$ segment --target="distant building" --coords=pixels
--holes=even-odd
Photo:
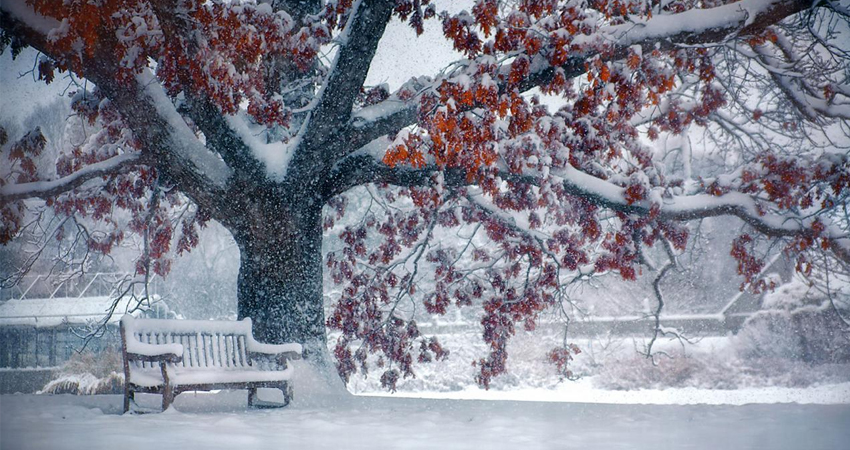
[[[111,346],[117,348],[120,344],[117,325],[121,317],[127,312],[139,317],[173,318],[174,314],[158,296],[154,296],[154,300],[137,307],[136,301],[128,297],[117,301],[107,296],[92,297],[76,297],[7,300],[0,305],[0,370],[20,370],[59,367],[84,346],[87,351],[97,352]],[[86,344],[83,337],[102,323],[114,304],[113,314],[107,319],[103,336],[92,339]]]

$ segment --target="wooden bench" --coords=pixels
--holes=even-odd
[[[301,358],[302,348],[298,343],[276,345],[259,343],[252,337],[252,324],[249,318],[237,322],[151,319],[138,319],[125,314],[120,323],[125,381],[123,410],[127,412],[136,392],[162,394],[162,410],[167,409],[177,395],[187,391],[206,391],[216,389],[248,389],[248,406],[265,407],[281,407],[289,403],[293,394],[289,381],[293,370],[286,361]],[[284,393],[284,403],[258,402],[257,388],[278,388]]]

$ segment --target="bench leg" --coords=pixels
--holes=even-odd
[[[170,381],[166,363],[165,361],[160,361],[160,368],[163,379],[162,396],[162,411],[166,410],[174,400],[174,387]]]
[[[123,412],[126,413],[129,411],[130,401],[133,397],[134,392],[130,391],[129,387],[126,383],[124,388],[123,405]]]
[[[253,407],[255,402],[257,398],[257,388],[249,388],[248,391],[248,405],[249,407]]]
[[[170,384],[166,384],[163,388],[162,395],[162,411],[164,411],[173,403],[174,399],[174,389]]]
[[[293,398],[294,394],[292,386],[289,382],[283,381],[280,389],[282,390],[284,398],[284,406],[289,404]]]

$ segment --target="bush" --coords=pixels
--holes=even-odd
[[[803,362],[782,358],[758,358],[750,359],[729,355],[724,359],[723,355],[709,354],[696,354],[691,356],[677,356],[673,358],[657,357],[655,366],[648,358],[640,356],[609,362],[594,379],[594,385],[600,388],[619,390],[678,388],[687,387],[710,389],[733,389],[774,386],[799,388],[826,383],[841,383],[850,381],[850,371],[846,364],[825,364],[813,366]]]
[[[816,306],[808,305],[788,310],[763,310],[749,318],[735,340],[736,349],[743,357],[754,358],[775,358],[786,359],[814,364],[841,363],[850,363],[850,330],[837,311],[827,304]]]
[[[89,373],[79,374],[62,374],[57,378],[49,382],[38,394],[64,394],[85,395],[108,394],[117,394],[123,392],[124,379],[124,375],[116,372],[112,372],[104,377],[98,378]]]
[[[122,357],[120,351],[110,347],[100,352],[87,352],[74,354],[66,363],[58,373],[57,377],[50,381],[38,394],[73,394],[78,395],[117,394],[123,391],[124,378]]]

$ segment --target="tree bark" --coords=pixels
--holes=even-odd
[[[324,309],[322,247],[323,232],[321,219],[324,202],[316,183],[304,183],[299,190],[285,192],[280,190],[249,186],[231,196],[230,201],[214,215],[232,234],[240,250],[240,266],[237,285],[238,318],[251,317],[253,325],[253,335],[259,342],[272,343],[296,342],[303,345],[306,365],[297,362],[298,369],[293,380],[297,390],[305,395],[304,399],[313,399],[329,395],[335,399],[348,395],[327,345]]]
[[[327,352],[322,289],[322,249],[321,204],[311,202],[309,206],[298,206],[291,208],[278,208],[280,212],[258,211],[256,215],[248,213],[238,221],[241,227],[233,233],[240,250],[241,262],[238,279],[238,318],[250,317],[253,322],[253,334],[258,341],[271,343],[298,342],[305,346],[307,352]]]

